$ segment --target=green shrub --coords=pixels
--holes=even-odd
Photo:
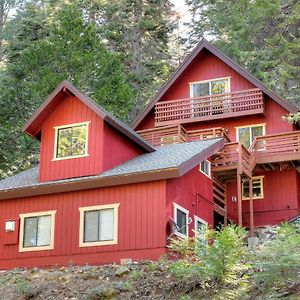
[[[207,299],[245,299],[247,293],[249,289],[249,279],[247,273],[250,266],[243,261],[247,251],[245,244],[246,231],[238,226],[230,225],[231,226],[222,227],[219,231],[215,230],[208,230],[205,234],[201,233],[192,238],[172,240],[170,248],[180,254],[182,258],[171,265],[170,270],[176,277],[186,278],[187,282],[191,278],[198,276],[201,281],[201,285],[203,289],[212,288],[216,291],[214,295],[209,296]]]

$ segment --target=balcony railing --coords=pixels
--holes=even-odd
[[[250,177],[254,166],[252,162],[251,154],[245,146],[238,142],[231,142],[233,143],[228,143],[224,145],[223,149],[222,149],[216,154],[212,158],[212,172],[222,172],[230,170],[238,170],[241,175],[243,173]]]
[[[264,103],[263,94],[260,89],[249,89],[235,92],[198,97],[178,100],[164,101],[158,102],[155,107],[155,126],[170,125],[199,121],[233,117],[244,115],[264,113]]]
[[[295,132],[290,132],[271,135],[262,136],[256,137],[256,138],[250,148],[250,152],[254,157],[255,163],[258,164],[271,163],[287,161],[300,160],[300,131],[293,131]]]
[[[199,140],[217,137],[224,137],[228,140],[227,135],[226,137],[225,129],[220,127],[206,129],[194,130],[187,130],[181,125],[175,125],[171,126],[166,126],[137,131],[137,133],[141,135],[146,141],[150,143],[154,146],[161,146],[169,144],[173,144],[185,142],[190,142],[195,140]]]

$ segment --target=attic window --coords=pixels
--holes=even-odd
[[[199,167],[200,172],[207,176],[207,177],[211,178],[211,163],[207,160],[203,161],[200,164],[200,169]]]
[[[88,142],[88,126],[90,122],[83,122],[85,123],[70,124],[70,125],[55,127],[55,145],[54,154],[55,152],[54,160],[56,160],[79,157],[88,156],[87,148]]]

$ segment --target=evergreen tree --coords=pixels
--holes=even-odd
[[[300,2],[297,0],[289,0],[285,1],[275,0],[266,1],[262,0],[253,1],[251,0],[233,1],[219,0],[215,1],[203,0],[186,0],[191,10],[193,17],[192,23],[190,24],[193,28],[189,37],[189,46],[192,46],[204,36],[208,36],[214,40],[215,45],[226,53],[260,79],[268,86],[286,98],[295,102],[300,102],[299,96],[300,66],[299,62],[300,48]]]

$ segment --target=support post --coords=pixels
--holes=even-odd
[[[249,235],[250,237],[254,237],[254,217],[253,200],[253,191],[252,176],[249,180],[249,202],[250,220],[250,230]]]
[[[241,179],[241,175],[238,169],[237,171],[237,190],[238,212],[238,225],[242,227],[243,224],[242,219],[242,191],[241,186],[242,184]]]

